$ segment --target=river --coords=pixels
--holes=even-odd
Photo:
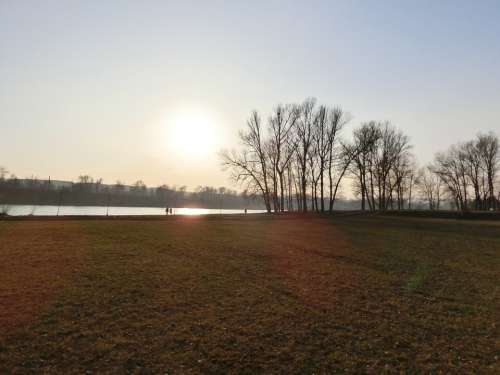
[[[0,213],[5,212],[10,216],[26,216],[30,215],[37,216],[104,216],[123,216],[146,215],[165,215],[165,208],[155,207],[118,207],[112,206],[108,207],[102,206],[66,206],[36,205],[6,205],[0,205]],[[244,214],[244,209],[216,209],[194,208],[184,208],[172,208],[172,215],[196,215],[219,214]],[[248,210],[248,214],[257,213],[264,213],[266,210]]]

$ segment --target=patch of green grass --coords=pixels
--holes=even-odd
[[[476,314],[480,311],[480,307],[462,304],[450,304],[448,308],[448,313],[453,314],[464,316],[470,316]]]
[[[423,267],[419,268],[412,274],[410,276],[406,281],[405,285],[405,289],[409,292],[414,292],[418,290],[423,284],[425,282],[426,276],[428,273],[428,269],[426,268],[421,268]]]

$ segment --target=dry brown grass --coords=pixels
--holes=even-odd
[[[19,327],[25,326],[33,321],[50,303],[80,269],[83,261],[83,251],[85,247],[85,237],[77,223],[73,222],[60,223],[56,225],[46,222],[16,222],[7,224],[0,222],[0,246],[1,250],[0,275],[0,336],[3,336]]]
[[[1,256],[10,260],[0,276],[2,306],[11,318],[4,320],[0,340],[0,372],[97,373],[327,373],[337,372],[376,373],[464,372],[498,373],[500,292],[497,281],[500,268],[500,225],[462,221],[372,217],[328,218],[291,216],[271,217],[244,217],[171,218],[163,220],[105,220],[0,222]],[[23,319],[11,319],[16,310]],[[37,300],[32,306],[19,301]],[[15,277],[5,275],[6,270],[14,271]]]

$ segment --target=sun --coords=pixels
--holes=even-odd
[[[216,130],[213,117],[210,113],[206,111],[190,109],[191,110],[183,110],[170,116],[168,123],[168,144],[173,149],[182,157],[204,157],[215,150]]]

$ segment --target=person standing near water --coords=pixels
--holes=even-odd
[[[169,210],[170,214],[173,214],[173,210],[171,207]]]
[[[168,217],[169,211],[169,207],[166,207],[165,212]]]

